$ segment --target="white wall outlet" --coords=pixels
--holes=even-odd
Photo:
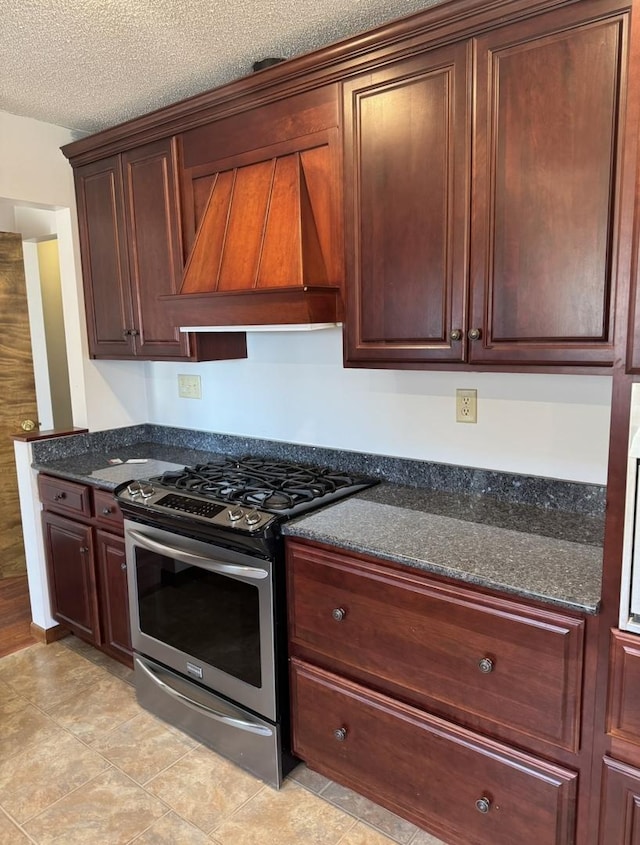
[[[198,375],[190,375],[178,374],[178,394],[180,398],[202,399],[201,386],[201,377]]]
[[[456,421],[464,423],[477,423],[477,389],[456,389]]]

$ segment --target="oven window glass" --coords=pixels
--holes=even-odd
[[[136,548],[136,572],[140,625],[142,632],[228,674],[257,688],[261,687],[259,590],[255,585],[189,565],[160,554]]]

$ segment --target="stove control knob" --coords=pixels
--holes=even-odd
[[[146,499],[151,497],[155,492],[153,486],[149,484],[141,484],[140,489],[141,497]]]
[[[258,511],[252,510],[246,515],[245,520],[248,525],[251,526],[255,525],[260,522],[261,516]]]
[[[244,511],[240,507],[236,507],[229,509],[227,516],[231,522],[235,522],[241,519],[244,515]]]
[[[133,481],[128,485],[127,490],[130,496],[134,497],[139,496],[142,490],[142,486],[139,481]]]

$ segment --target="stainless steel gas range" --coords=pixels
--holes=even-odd
[[[286,638],[285,579],[281,527],[287,520],[354,493],[376,482],[365,478],[307,465],[250,457],[239,459],[221,456],[204,465],[188,467],[143,481],[126,482],[114,491],[125,517],[125,538],[137,698],[145,708],[187,732],[275,787],[295,763],[289,752],[289,706]]]

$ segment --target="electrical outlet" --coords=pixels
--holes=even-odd
[[[456,421],[464,423],[477,423],[477,389],[456,389]]]
[[[202,399],[201,388],[201,377],[198,375],[190,375],[178,374],[178,393],[179,397],[183,398]]]

